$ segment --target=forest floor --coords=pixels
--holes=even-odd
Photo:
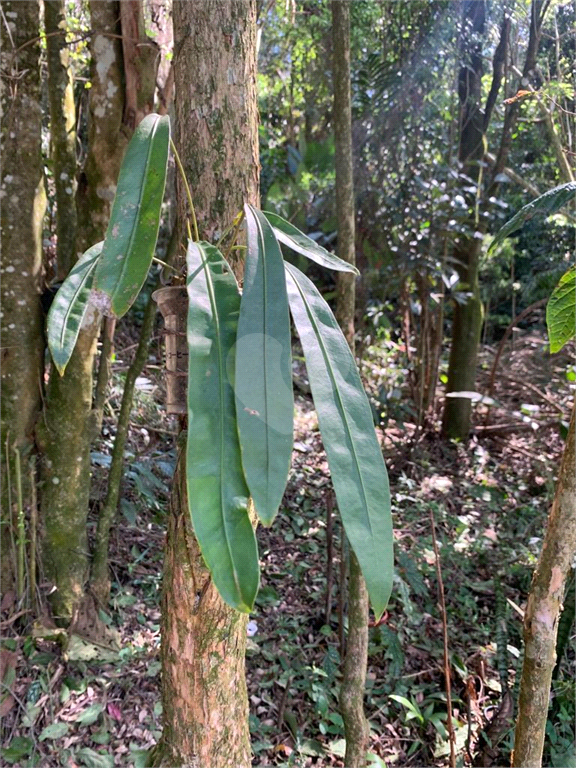
[[[508,346],[497,374],[492,404],[475,406],[475,430],[468,444],[441,442],[438,421],[416,430],[407,398],[399,348],[391,342],[366,350],[362,370],[376,413],[382,415],[384,453],[389,471],[395,530],[397,576],[385,623],[371,629],[366,704],[371,727],[372,766],[443,766],[448,764],[442,632],[432,526],[433,519],[446,598],[458,765],[508,765],[521,651],[522,613],[541,543],[562,449],[562,422],[567,422],[574,389],[572,349],[551,357],[541,334],[530,331]],[[140,381],[134,409],[122,504],[112,539],[112,593],[109,611],[100,615],[119,639],[117,650],[51,631],[42,620],[31,625],[13,597],[2,600],[1,714],[3,762],[15,766],[85,766],[92,768],[145,765],[147,751],[161,733],[159,602],[165,514],[169,480],[174,465],[173,424],[159,413],[160,369],[154,358]],[[263,582],[251,620],[247,667],[254,765],[343,766],[343,729],[338,704],[340,676],[340,615],[344,606],[341,532],[315,415],[310,398],[298,391],[293,469],[282,508],[272,529],[258,528]],[[574,647],[564,653],[554,686],[545,765],[567,767],[574,739]],[[92,527],[105,488],[113,419],[93,455],[94,478]],[[107,406],[117,411],[130,337],[117,353],[113,390]],[[485,394],[495,349],[483,350],[478,390]]]

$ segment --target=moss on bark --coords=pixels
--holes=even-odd
[[[62,625],[67,625],[72,621],[76,609],[83,597],[88,568],[87,520],[90,484],[90,444],[91,440],[92,372],[99,321],[94,317],[92,323],[81,331],[74,352],[63,377],[54,368],[47,388],[44,413],[37,426],[37,442],[42,455],[40,468],[42,484],[41,505],[41,546],[45,578],[55,586],[50,598],[55,620]]]

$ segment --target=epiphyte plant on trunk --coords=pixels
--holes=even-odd
[[[259,521],[271,526],[280,505],[288,479],[293,443],[294,402],[292,387],[290,313],[302,344],[311,388],[344,527],[365,576],[374,613],[379,620],[390,598],[393,576],[393,538],[388,480],[369,405],[351,351],[330,309],[309,278],[283,259],[280,243],[329,269],[357,273],[356,269],[324,249],[279,216],[245,206],[247,245],[242,292],[224,255],[217,247],[189,235],[186,259],[188,304],[187,481],[189,509],[195,535],[219,593],[230,606],[243,612],[251,611],[259,588],[259,564],[257,544],[249,508],[251,498]],[[91,307],[118,318],[127,312],[142,287],[153,259],[160,218],[170,140],[169,118],[149,114],[136,130],[126,152],[105,240],[91,247],[78,262],[56,296],[48,317],[48,342],[54,362],[61,374],[71,356],[82,320]]]

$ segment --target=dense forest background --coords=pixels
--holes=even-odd
[[[193,551],[164,544],[177,540],[178,459],[183,415],[167,408],[164,342],[168,333],[151,294],[182,268],[185,200],[174,155],[170,160],[155,263],[134,307],[119,321],[95,315],[83,324],[66,372],[60,376],[46,351],[46,315],[57,290],[84,251],[105,237],[122,158],[134,130],[148,113],[168,114],[206,239],[220,240],[244,202],[258,202],[262,209],[280,215],[328,250],[346,258],[336,195],[338,152],[334,128],[335,60],[344,55],[334,33],[333,4],[324,0],[231,0],[227,3],[156,0],[7,0],[1,4],[3,92],[2,252],[2,580],[0,669],[3,761],[14,766],[168,766],[156,745],[179,737],[177,681],[185,673],[160,645],[160,635],[202,632],[187,620],[204,598],[178,579],[178,567]],[[547,299],[574,261],[575,201],[548,215],[535,215],[490,251],[494,235],[523,205],[558,185],[574,182],[576,5],[556,0],[408,0],[356,0],[348,6],[354,223],[355,299],[347,327],[389,473],[395,548],[394,588],[382,622],[366,616],[367,671],[363,701],[369,729],[363,765],[501,765],[511,763],[524,651],[523,620],[568,437],[576,377],[573,341],[551,355],[545,320]],[[210,628],[244,638],[231,656],[228,699],[247,702],[246,746],[240,725],[226,736],[255,765],[343,765],[346,747],[341,691],[354,591],[349,546],[343,534],[300,343],[294,334],[295,443],[288,486],[274,527],[256,529],[263,575],[253,614],[238,621],[223,612]],[[574,571],[561,578],[562,602],[541,764],[561,768],[574,765]],[[346,283],[292,250],[284,256],[313,279],[340,319]],[[234,79],[232,56],[257,56],[257,73],[243,64],[249,94],[230,106],[230,118],[213,107]],[[225,687],[215,672],[214,712]],[[243,720],[242,702],[221,717]],[[245,634],[247,691],[235,688],[243,675]],[[216,594],[201,611],[220,611]],[[228,134],[225,120],[240,120]]]

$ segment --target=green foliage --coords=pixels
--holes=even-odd
[[[94,276],[93,299],[105,311],[117,317],[124,315],[133,303],[146,279],[155,250],[160,220],[160,211],[165,187],[170,136],[170,123],[168,117],[151,114],[145,117],[136,129],[128,146],[121,168],[114,202],[101,256]]]
[[[215,585],[226,602],[238,610],[248,611],[252,608],[259,586],[259,569],[257,545],[248,512],[248,489],[243,475],[237,427],[234,390],[226,374],[226,363],[234,360],[238,316],[240,309],[240,297],[236,280],[220,252],[211,244],[190,242],[187,253],[189,310],[188,323],[189,364],[188,371],[188,427],[186,465],[188,504],[195,532],[206,563],[212,573]]]
[[[286,265],[290,306],[306,359],[307,369],[342,520],[366,581],[372,605],[377,618],[383,614],[391,594],[393,573],[392,529],[388,480],[381,452],[374,430],[370,407],[362,386],[350,349],[327,304],[310,281],[294,267]]]
[[[370,408],[349,348],[326,302],[303,274],[283,262],[279,241],[326,267],[356,273],[355,268],[333,256],[282,218],[246,207],[248,249],[243,296],[222,253],[208,243],[189,243],[187,256],[189,306],[187,324],[189,358],[188,377],[188,428],[186,470],[188,506],[202,554],[223,599],[239,611],[251,611],[259,586],[258,547],[248,511],[248,496],[252,496],[257,514],[268,526],[273,520],[285,490],[292,450],[293,396],[291,385],[291,342],[286,281],[293,315],[304,349],[342,518],[364,574],[375,613],[380,618],[391,594],[393,567],[392,532],[387,475],[373,425]],[[119,317],[131,306],[146,278],[156,242],[165,178],[170,128],[168,120],[152,114],[143,120],[131,141],[123,163],[109,227],[95,271],[91,300]],[[88,293],[85,289],[80,298],[63,291],[59,305],[61,313],[85,310]]]
[[[251,206],[246,206],[246,218],[248,234],[248,249],[245,265],[242,301],[239,315],[235,356],[236,366],[234,384],[237,405],[236,412],[244,473],[258,515],[264,524],[271,525],[279,507],[286,485],[292,455],[294,398],[292,389],[291,344],[288,303],[282,255],[273,230],[264,215]]]
[[[570,340],[576,335],[576,267],[571,267],[561,278],[551,296],[547,305],[546,316],[551,353],[557,353]]]
[[[576,182],[570,182],[550,190],[524,206],[498,231],[491,244],[490,249],[494,248],[512,233],[521,228],[524,223],[537,215],[549,215],[555,212],[565,205],[571,200],[576,198]]]
[[[73,352],[88,305],[94,274],[103,246],[103,241],[90,248],[82,255],[61,286],[50,308],[47,320],[47,339],[49,349],[57,369],[62,376]]]

